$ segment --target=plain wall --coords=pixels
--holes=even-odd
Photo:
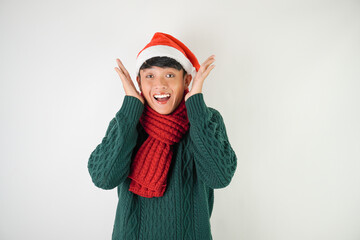
[[[201,63],[212,54],[216,55],[215,68],[204,82],[203,93],[206,104],[219,110],[224,119],[230,142],[238,158],[238,168],[229,187],[215,190],[215,201],[211,224],[214,239],[245,240],[360,240],[360,96],[360,2],[347,0],[245,1],[216,1],[212,0],[190,1],[64,1],[17,1],[1,0],[0,5],[0,91],[1,107],[0,228],[0,239],[8,240],[19,239],[111,239],[117,200],[116,190],[104,191],[94,186],[88,173],[87,162],[91,152],[100,143],[110,121],[121,106],[125,94],[120,80],[114,69],[116,57],[121,59],[135,81],[134,71],[136,54],[148,43],[155,32],[159,31],[171,34],[183,41],[195,54]]]

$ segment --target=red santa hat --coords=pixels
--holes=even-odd
[[[159,32],[156,32],[149,43],[138,53],[136,61],[136,76],[138,75],[141,65],[147,60],[153,57],[160,57],[164,56],[172,58],[179,62],[183,67],[187,73],[192,75],[194,77],[196,72],[200,69],[200,65],[197,59],[193,53],[180,41],[171,35]]]

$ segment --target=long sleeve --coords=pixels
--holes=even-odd
[[[237,166],[237,158],[229,142],[222,116],[217,110],[206,106],[202,92],[189,97],[185,103],[187,108],[187,112],[190,123],[189,135],[190,134],[192,148],[194,153],[194,159],[198,177],[210,188],[224,188],[230,183]]]
[[[105,135],[102,140],[93,151],[90,156],[88,163],[88,170],[94,184],[98,187],[104,189],[110,189],[114,188],[124,181],[128,175],[130,170],[132,152],[136,144],[138,133],[136,127],[139,122],[140,117],[143,111],[144,107],[143,103],[138,99],[136,97],[125,95],[123,103],[119,111],[115,115],[115,116],[110,122]]]

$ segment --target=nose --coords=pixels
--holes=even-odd
[[[156,78],[155,83],[155,88],[160,89],[166,89],[168,87],[167,82],[165,78],[161,76],[160,76]]]

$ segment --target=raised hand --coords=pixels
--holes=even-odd
[[[191,90],[185,95],[185,101],[191,96],[197,93],[201,93],[202,91],[202,87],[205,79],[209,74],[211,70],[215,67],[215,65],[211,65],[215,60],[215,55],[211,55],[200,67],[194,78]]]
[[[144,104],[145,102],[144,98],[141,95],[136,89],[136,88],[128,72],[123,65],[119,58],[116,59],[116,60],[119,67],[116,67],[114,68],[118,74],[122,82],[124,90],[126,94],[126,95],[133,96],[137,98]]]

